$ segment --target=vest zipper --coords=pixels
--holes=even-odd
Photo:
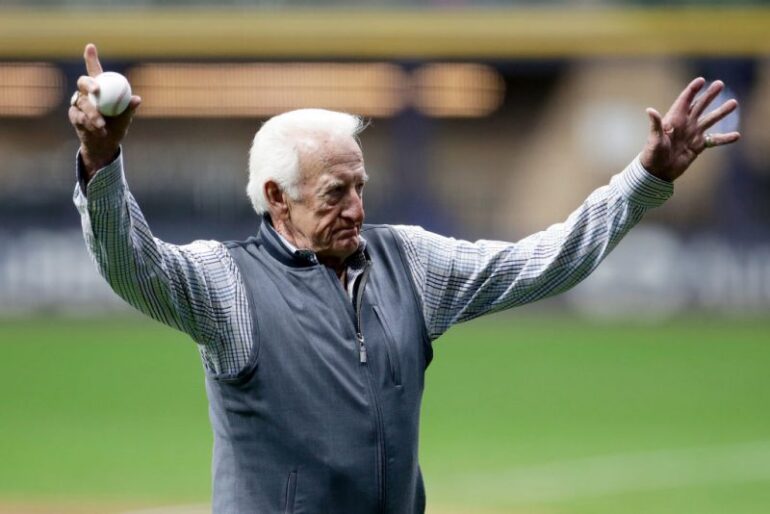
[[[355,302],[354,306],[356,327],[356,336],[359,346],[359,357],[360,363],[365,364],[367,363],[367,356],[364,335],[363,337],[361,322],[361,308],[364,290],[370,269],[370,264],[366,262],[364,269],[357,285],[355,288]]]
[[[373,382],[370,369],[367,363],[367,354],[365,340],[362,329],[361,318],[361,308],[363,300],[364,289],[369,275],[371,264],[367,262],[355,290],[355,301],[354,305],[356,330],[356,336],[359,346],[359,361],[366,369],[364,370],[367,377],[367,382],[374,405],[378,445],[378,487],[380,510],[382,513],[386,512],[386,467],[387,459],[385,442],[384,437],[384,425],[382,412],[375,386]]]
[[[384,437],[384,427],[383,416],[370,369],[368,365],[365,339],[363,335],[361,320],[361,311],[365,286],[370,272],[371,263],[367,262],[354,292],[353,308],[354,312],[354,326],[359,353],[359,361],[366,376],[367,384],[374,408],[378,450],[377,455],[377,477],[380,512],[386,512],[386,468],[387,458]],[[345,289],[332,270],[326,270],[329,277],[342,294],[347,297]]]
[[[359,351],[360,363],[365,364],[367,363],[367,355],[365,343],[364,339],[362,334],[358,333],[357,338],[359,345]]]

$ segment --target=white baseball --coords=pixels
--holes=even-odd
[[[88,98],[98,109],[105,116],[116,116],[121,114],[128,107],[132,94],[130,85],[128,81],[122,74],[115,72],[103,72],[94,78],[100,88],[96,94],[89,93]]]

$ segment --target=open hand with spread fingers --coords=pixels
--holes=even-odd
[[[702,151],[708,148],[735,143],[740,137],[740,132],[718,133],[706,133],[709,129],[737,108],[738,102],[734,99],[728,100],[717,108],[705,114],[707,108],[725,87],[722,81],[714,81],[701,96],[697,96],[706,83],[704,78],[696,78],[685,88],[663,117],[654,108],[648,108],[647,113],[650,119],[650,131],[647,142],[640,156],[641,164],[653,175],[667,181],[672,181],[681,176]]]
[[[121,143],[126,134],[134,114],[141,102],[140,96],[132,96],[128,107],[122,114],[112,117],[104,117],[97,108],[88,98],[88,93],[97,93],[99,86],[94,78],[102,72],[102,67],[99,61],[96,47],[92,43],[85,46],[84,59],[88,75],[80,76],[77,82],[77,91],[73,94],[69,111],[69,119],[75,130],[80,141],[80,156],[85,167],[86,177],[89,181],[97,171],[108,164],[116,157]]]

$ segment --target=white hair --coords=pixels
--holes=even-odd
[[[268,203],[264,193],[264,184],[270,180],[275,181],[286,194],[294,200],[298,200],[297,184],[300,178],[300,152],[318,151],[324,141],[334,137],[347,136],[355,138],[366,126],[361,117],[345,113],[319,109],[298,109],[281,114],[268,119],[257,132],[252,143],[249,160],[249,179],[246,191],[256,212],[262,214],[268,210]]]

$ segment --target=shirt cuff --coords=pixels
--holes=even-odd
[[[638,155],[628,166],[623,172],[617,175],[613,181],[620,191],[622,195],[632,203],[643,207],[650,208],[660,206],[673,195],[673,183],[661,179],[648,172],[642,165]]]
[[[87,184],[85,180],[85,170],[79,152],[76,161],[76,176],[81,194],[86,197],[90,203],[98,202],[102,203],[114,199],[122,199],[125,193],[125,183],[123,172],[122,151],[119,152],[115,159],[104,167],[97,171]]]

